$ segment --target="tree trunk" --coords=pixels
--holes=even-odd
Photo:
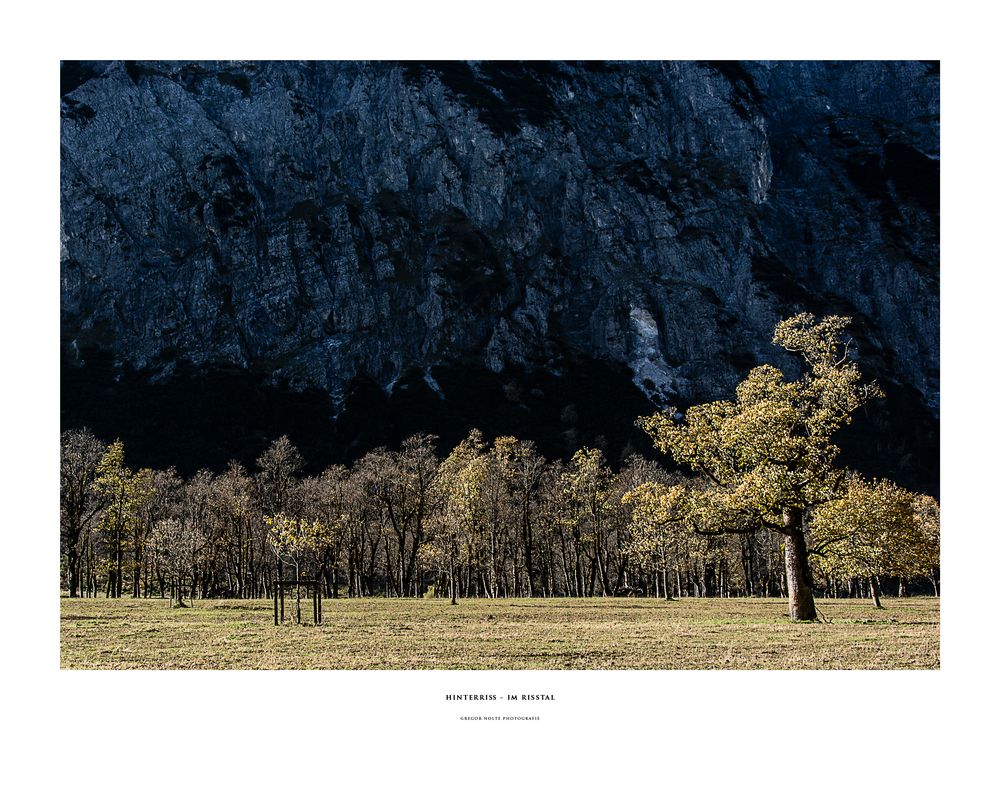
[[[79,596],[80,579],[79,568],[79,554],[77,551],[77,541],[73,541],[69,546],[68,551],[69,585],[69,597],[74,598]]]
[[[457,605],[457,595],[455,579],[455,561],[454,554],[452,554],[450,559],[449,568],[449,578],[450,600],[450,605]]]
[[[299,565],[296,561],[295,568],[296,594],[296,623],[301,625],[301,596],[299,580],[300,580],[300,574]]]
[[[603,558],[603,537],[598,535],[595,541],[595,553],[602,592],[602,596],[607,596],[613,593],[610,586],[607,571],[607,567]]]
[[[786,509],[783,515],[784,526],[791,532],[785,534],[785,557],[790,619],[798,621],[811,621],[816,619],[817,615],[814,603],[812,578],[809,566],[803,524],[803,516],[801,511],[796,509]]]
[[[869,581],[871,590],[871,598],[875,608],[882,608],[880,597],[881,595],[877,579],[874,577],[870,577]]]
[[[138,531],[135,534],[135,539],[133,551],[132,588],[132,598],[140,598],[140,582],[142,563],[142,546]]]
[[[121,532],[119,532],[116,542],[115,563],[115,583],[113,596],[116,598],[122,598],[123,580],[123,545]]]
[[[523,502],[522,513],[522,540],[525,556],[525,566],[528,580],[527,585],[529,597],[533,597],[539,594],[536,582],[533,554],[533,538],[530,520],[530,508],[529,501],[526,497]]]
[[[575,584],[577,597],[582,597],[584,593],[582,572],[583,568],[582,563],[579,538],[575,535],[574,543],[575,555]]]

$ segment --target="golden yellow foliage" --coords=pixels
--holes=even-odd
[[[263,517],[267,528],[267,541],[279,560],[288,563],[296,564],[308,554],[318,551],[323,545],[329,532],[326,526],[318,519],[308,520],[279,513],[272,516]]]
[[[914,512],[914,495],[886,480],[869,481],[852,475],[845,481],[844,495],[816,509],[810,527],[812,548],[825,572],[836,577],[892,575],[906,577],[925,573],[936,560],[936,547],[923,535]]]
[[[777,325],[774,342],[803,357],[807,368],[801,377],[790,381],[773,365],[756,366],[737,388],[735,401],[718,401],[690,408],[682,418],[672,409],[638,420],[659,449],[710,479],[714,488],[694,502],[699,525],[710,530],[750,529],[764,525],[781,530],[786,509],[804,511],[835,498],[844,473],[834,463],[839,451],[831,437],[851,420],[851,414],[870,398],[882,396],[875,384],[864,384],[857,366],[849,360],[849,343],[843,336],[850,319],[843,317],[827,317],[818,321],[812,314],[800,314]]]

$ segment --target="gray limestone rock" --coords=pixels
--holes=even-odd
[[[437,364],[476,363],[496,372],[517,368],[558,371],[576,354],[629,365],[641,391],[661,406],[726,395],[753,364],[781,357],[769,342],[776,321],[798,310],[852,314],[866,372],[914,394],[931,417],[937,415],[939,351],[938,229],[939,79],[936,65],[917,62],[522,63],[66,62],[62,72],[62,337],[67,361],[89,347],[111,351],[121,363],[167,375],[177,361],[261,371],[298,387],[320,387],[338,399],[351,378],[363,373],[388,389],[411,367],[427,374]]]

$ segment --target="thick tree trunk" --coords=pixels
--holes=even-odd
[[[790,619],[798,621],[811,621],[817,618],[813,595],[813,589],[811,573],[809,566],[804,532],[802,512],[796,509],[787,509],[783,515],[784,524],[789,532],[785,534],[785,559]]]

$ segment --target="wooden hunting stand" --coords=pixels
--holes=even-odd
[[[299,587],[304,586],[312,589],[313,611],[313,619],[314,625],[322,624],[322,607],[321,582],[317,580],[290,580],[276,579],[274,583],[274,622],[276,626],[282,624],[285,616],[284,611],[285,591],[286,587]],[[301,624],[301,618],[297,621]]]

